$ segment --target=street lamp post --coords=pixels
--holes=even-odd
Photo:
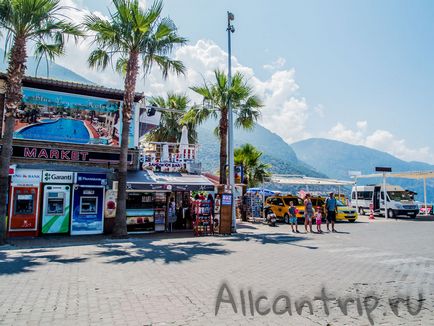
[[[229,187],[233,197],[232,214],[232,231],[236,233],[236,221],[235,196],[235,187],[234,164],[234,131],[233,110],[232,110],[230,94],[228,94],[228,122],[229,126],[228,133],[228,151],[229,179],[228,177]],[[228,11],[227,14],[227,22],[228,44],[228,91],[231,87],[232,82],[231,61],[231,33],[235,33],[235,28],[231,23],[234,19],[234,14]]]

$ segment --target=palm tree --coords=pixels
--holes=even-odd
[[[182,133],[182,126],[186,125],[188,129],[189,143],[194,145],[197,141],[197,135],[195,121],[184,122],[183,119],[186,112],[189,101],[187,95],[172,93],[168,93],[166,98],[161,96],[155,97],[151,97],[148,101],[151,106],[173,109],[180,111],[178,112],[162,112],[161,116],[160,125],[146,136],[147,141],[162,142],[171,142],[175,143],[179,141]]]
[[[261,157],[263,153],[250,144],[245,144],[240,147],[234,150],[234,160],[235,164],[243,166],[243,171],[249,187],[256,187],[261,183],[272,174],[269,171],[272,165],[261,162]]]
[[[108,21],[94,14],[86,16],[84,23],[87,30],[94,34],[94,42],[96,49],[92,51],[88,59],[89,66],[105,70],[109,63],[115,62],[116,71],[124,73],[124,93],[122,113],[122,128],[120,152],[120,160],[118,172],[118,203],[113,232],[114,237],[127,237],[126,218],[126,198],[128,139],[129,128],[132,115],[137,78],[141,67],[145,75],[149,73],[155,63],[162,70],[162,74],[165,79],[171,71],[179,75],[184,72],[185,68],[182,62],[172,59],[168,56],[176,45],[182,45],[186,43],[186,39],[179,36],[174,22],[169,18],[161,18],[162,2],[157,0],[149,9],[141,9],[138,0],[113,0],[115,10],[111,12]]]
[[[191,87],[192,90],[203,97],[203,105],[191,108],[185,117],[185,121],[193,121],[198,124],[202,123],[210,117],[220,120],[215,132],[220,137],[220,158],[219,171],[221,184],[226,184],[227,145],[228,123],[228,102],[230,98],[232,108],[235,115],[235,127],[241,127],[245,129],[252,129],[260,115],[259,109],[263,106],[261,100],[253,93],[253,89],[248,85],[242,73],[238,72],[233,76],[231,85],[229,85],[227,77],[223,71],[215,70],[215,83],[209,83],[205,82],[202,86]]]
[[[21,103],[22,95],[22,80],[25,73],[28,54],[28,42],[32,43],[34,50],[34,55],[40,59],[44,57],[47,61],[64,54],[65,37],[72,36],[76,39],[84,34],[78,26],[66,21],[61,11],[66,8],[59,5],[59,0],[0,0],[0,29],[5,30],[6,50],[8,54],[8,63],[5,100],[5,127],[1,151],[0,178],[0,244],[6,242],[6,217],[7,213],[8,175],[11,158],[14,123],[14,115]]]

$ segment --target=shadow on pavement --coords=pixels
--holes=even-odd
[[[296,243],[302,240],[310,240],[303,236],[292,236],[285,233],[262,233],[258,234],[254,233],[239,233],[227,239],[228,241],[239,242],[245,241],[247,242],[251,241],[257,242],[263,244],[287,244],[309,249],[319,249],[315,246],[301,245]]]
[[[32,250],[24,252],[4,251],[0,251],[0,275],[7,275],[28,272],[32,272],[34,268],[40,266],[54,263],[63,264],[80,263],[85,261],[89,258],[80,257],[72,258],[65,258],[61,255],[51,254],[47,251],[38,249],[33,251]]]
[[[222,248],[225,244],[217,243],[207,243],[199,241],[190,241],[178,243],[165,243],[157,244],[153,241],[131,241],[128,246],[112,244],[102,245],[98,247],[104,249],[96,254],[97,256],[110,258],[105,263],[116,264],[121,264],[144,261],[162,261],[167,264],[172,263],[178,263],[191,260],[196,257],[204,255],[208,256],[213,255],[229,255],[232,251]]]

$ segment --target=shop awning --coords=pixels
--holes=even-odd
[[[349,186],[354,184],[354,181],[338,180],[333,179],[317,178],[301,176],[281,175],[273,175],[271,178],[271,182],[275,183],[291,185],[305,185],[309,186],[309,185],[332,186]]]
[[[434,178],[434,171],[411,171],[409,172],[385,172],[384,176],[388,178],[397,178],[416,179],[427,179]],[[364,178],[382,178],[383,174],[381,173],[377,173],[373,174],[363,175],[357,176],[357,179]]]
[[[127,187],[129,191],[140,190],[169,191],[214,191],[214,185],[205,177],[201,175],[193,175],[181,173],[174,173],[154,172],[145,170],[143,171],[134,171],[128,172],[127,181]]]

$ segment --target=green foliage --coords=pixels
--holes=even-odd
[[[175,45],[182,45],[186,43],[186,39],[178,35],[176,26],[170,18],[160,18],[163,6],[161,1],[156,1],[146,10],[141,8],[138,0],[113,0],[115,10],[111,12],[108,21],[95,14],[86,15],[84,22],[85,28],[93,34],[96,49],[92,51],[88,59],[89,66],[104,70],[110,63],[119,72],[125,74],[128,61],[133,52],[140,56],[140,65],[145,74],[149,73],[154,64],[160,68],[165,79],[171,71],[179,75],[184,72],[185,68],[181,61],[171,59],[169,55]]]
[[[235,126],[247,129],[252,129],[260,114],[260,109],[263,105],[258,96],[254,94],[253,90],[248,84],[243,74],[238,72],[233,76],[231,85],[229,87],[227,76],[223,71],[214,70],[215,79],[214,83],[210,83],[204,82],[204,85],[191,87],[193,91],[202,96],[203,100],[202,105],[190,109],[185,118],[185,121],[193,121],[198,124],[201,124],[209,118],[218,118],[223,110],[227,110],[229,97],[231,100],[231,104],[235,117]],[[218,129],[216,133],[218,136]]]
[[[64,54],[64,47],[66,39],[71,35],[75,40],[84,35],[79,26],[66,21],[62,11],[66,8],[59,5],[59,0],[0,0],[0,29],[4,29],[5,43],[5,53],[10,54],[10,51],[17,39],[24,39],[26,44],[29,40],[34,43],[34,54],[38,59],[37,69],[42,58],[45,58],[47,65],[47,74],[48,72],[48,62],[53,61],[56,57]]]
[[[160,96],[158,97],[152,97],[148,100],[150,105],[158,107],[168,108],[178,110],[180,113],[170,112],[162,112],[160,124],[158,128],[149,133],[146,137],[148,141],[163,142],[179,142],[182,132],[182,126],[186,125],[188,129],[189,143],[193,144],[197,142],[196,124],[192,121],[183,123],[184,116],[187,111],[187,107],[190,102],[186,94],[168,93],[166,98]]]
[[[247,180],[248,187],[255,187],[263,182],[267,177],[271,176],[269,170],[272,166],[261,161],[262,152],[256,149],[253,145],[249,144],[245,144],[240,147],[234,150],[234,159],[235,165],[242,165],[244,170],[244,175]]]

